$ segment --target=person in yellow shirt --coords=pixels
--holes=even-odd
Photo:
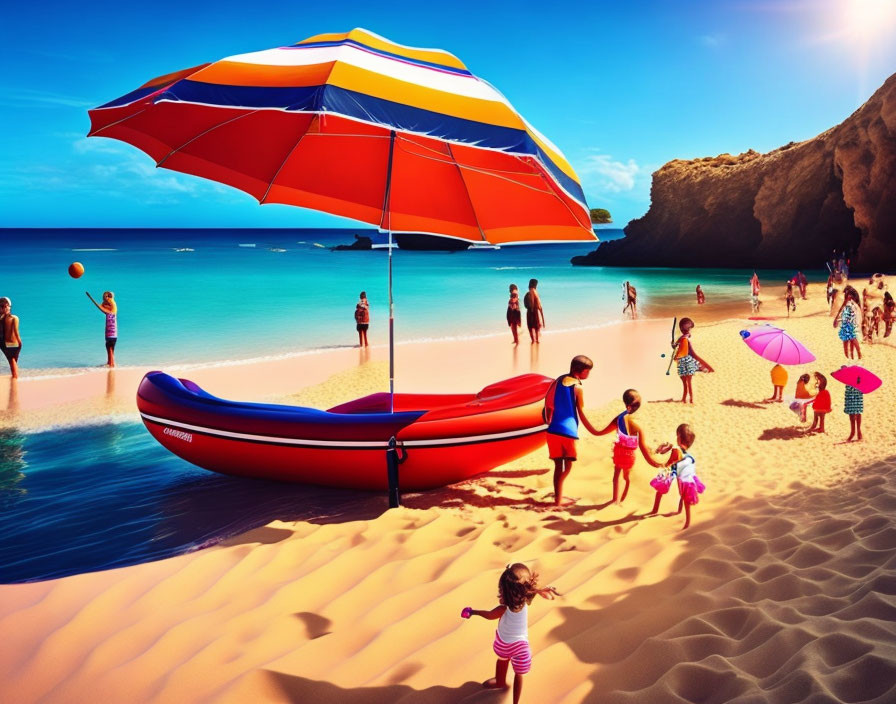
[[[773,402],[778,402],[783,401],[783,390],[787,383],[788,379],[788,374],[785,368],[779,364],[776,364],[771,371],[771,379],[773,386],[773,395],[766,401]]]

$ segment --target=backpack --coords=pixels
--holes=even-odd
[[[523,300],[524,306],[527,310],[531,310],[533,307],[533,299],[531,291],[528,291],[524,296]]]

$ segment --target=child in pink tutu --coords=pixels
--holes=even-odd
[[[655,502],[652,510],[647,516],[653,516],[658,514],[662,497],[668,492],[673,481],[676,481],[680,494],[680,498],[677,515],[684,509],[686,517],[683,529],[689,528],[691,516],[691,506],[697,504],[699,500],[698,495],[704,492],[705,486],[696,474],[695,468],[696,464],[695,459],[687,451],[694,442],[695,435],[688,424],[680,424],[676,431],[676,436],[678,447],[673,449],[668,443],[659,447],[657,451],[661,453],[672,450],[667,466],[670,471],[661,473],[649,482],[656,491]]]
[[[607,434],[615,430],[617,434],[617,441],[613,447],[614,474],[613,479],[613,497],[612,502],[619,505],[625,500],[630,486],[630,470],[634,465],[636,457],[636,451],[640,450],[646,461],[653,467],[659,467],[663,465],[654,459],[647,447],[647,442],[641,429],[631,417],[640,408],[641,402],[640,394],[635,389],[629,389],[624,392],[622,399],[625,406],[625,411],[612,419],[604,429],[594,434],[601,435]],[[620,498],[619,491],[619,480],[621,474],[624,481],[624,487]]]
[[[531,652],[528,640],[528,605],[538,596],[551,600],[560,595],[553,586],[537,588],[538,575],[520,562],[507,566],[499,579],[498,592],[499,605],[488,611],[465,607],[460,614],[462,618],[468,619],[472,616],[480,616],[489,620],[498,620],[493,649],[497,657],[495,677],[483,683],[485,688],[506,689],[508,666],[512,664],[514,670],[513,697],[514,704],[519,703],[524,676],[531,668]]]

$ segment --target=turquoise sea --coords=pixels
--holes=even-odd
[[[104,289],[114,290],[119,306],[118,364],[146,368],[175,363],[209,363],[276,356],[356,344],[353,313],[359,290],[366,290],[371,302],[371,344],[387,343],[387,251],[331,251],[328,246],[351,242],[357,230],[20,230],[0,231],[3,259],[0,294],[10,297],[21,320],[23,376],[97,372],[105,361],[103,316],[86,300],[85,289],[99,299]],[[386,501],[360,493],[219,476],[195,467],[163,450],[136,419],[91,422],[81,427],[24,432],[12,428],[0,429],[0,583],[30,581],[128,565],[196,550],[276,519],[330,521],[362,501],[374,517]],[[631,280],[638,289],[641,311],[648,316],[676,316],[683,301],[693,304],[696,283],[702,284],[708,303],[747,302],[749,270],[612,269],[570,266],[570,258],[595,248],[585,244],[528,246],[452,253],[394,251],[396,333],[398,341],[507,334],[505,315],[508,284],[515,283],[524,291],[530,277],[538,279],[549,330],[593,327],[621,319],[623,280]],[[793,272],[760,272],[765,284],[783,283]],[[67,275],[72,261],[82,261],[87,273],[77,281]],[[602,239],[619,238],[621,231],[601,230]],[[805,272],[815,281],[823,272]]]
[[[371,303],[371,344],[387,344],[387,251],[330,251],[332,245],[351,242],[357,230],[0,230],[3,263],[0,294],[12,298],[14,313],[20,316],[23,347],[20,363],[23,375],[58,373],[62,369],[86,370],[104,363],[104,318],[84,296],[87,289],[99,301],[103,290],[113,290],[119,306],[119,339],[115,358],[120,366],[156,366],[262,358],[356,344],[353,314],[359,291],[366,290]],[[623,281],[629,279],[638,287],[640,307],[648,315],[666,314],[681,300],[693,301],[696,283],[701,283],[709,302],[746,300],[748,272],[731,270],[615,269],[570,266],[570,257],[595,249],[595,244],[507,246],[500,249],[453,252],[393,251],[396,340],[401,341],[506,334],[505,315],[508,285],[515,282],[524,293],[529,278],[537,278],[549,330],[589,327],[621,319]],[[71,279],[66,270],[72,261],[82,262],[86,271],[80,279]],[[600,230],[601,239],[619,238],[622,230]],[[765,280],[785,278],[793,272],[762,273]]]

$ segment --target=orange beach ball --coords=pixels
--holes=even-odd
[[[68,272],[71,277],[76,279],[81,277],[85,271],[84,266],[79,262],[74,262],[68,266]]]

